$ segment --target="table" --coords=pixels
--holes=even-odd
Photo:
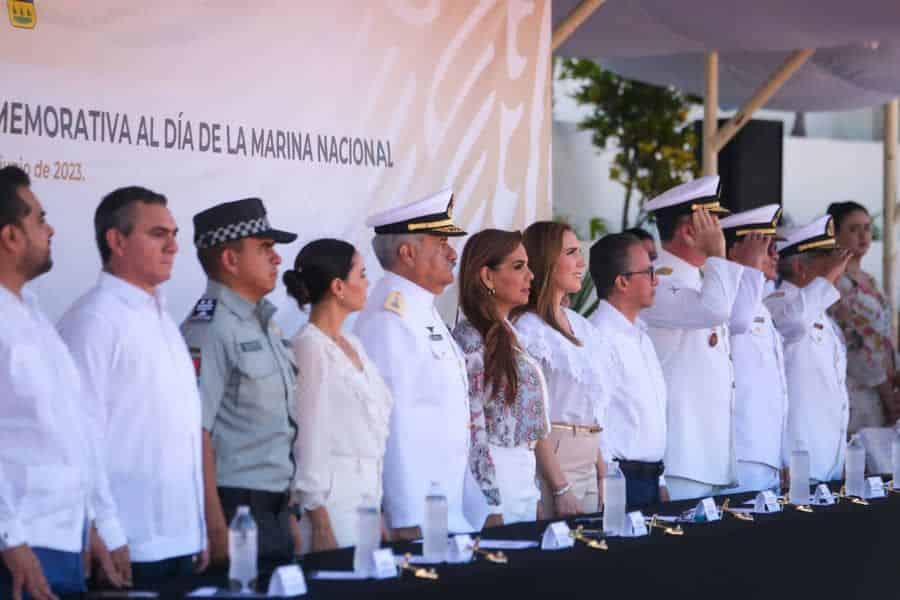
[[[307,578],[309,592],[305,598],[467,598],[489,594],[499,598],[553,598],[694,599],[831,598],[896,597],[900,594],[892,580],[898,566],[896,540],[900,539],[900,494],[889,494],[889,498],[871,501],[869,507],[842,501],[831,507],[816,507],[810,515],[789,507],[782,513],[755,516],[755,522],[744,522],[727,515],[720,522],[683,525],[685,536],[668,536],[657,530],[648,538],[608,539],[609,551],[593,550],[578,542],[573,549],[557,551],[526,550],[508,552],[509,565],[496,565],[480,559],[465,565],[438,565],[439,582],[420,580],[406,574],[401,579],[354,581],[320,581]],[[159,588],[160,598],[178,598],[202,585],[225,586],[225,572],[214,572],[186,580],[173,581]],[[520,539],[539,540],[547,521],[512,525],[485,530],[484,539]],[[306,573],[316,569],[351,569],[352,549],[309,555],[301,563]],[[662,504],[644,513],[675,515],[695,505],[695,500]],[[393,544],[396,553],[421,552],[421,545]],[[755,495],[749,493],[729,496],[733,507]]]

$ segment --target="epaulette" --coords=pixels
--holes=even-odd
[[[673,269],[667,266],[663,266],[655,269],[655,275],[660,276],[667,276],[673,274]]]
[[[392,291],[387,297],[384,304],[384,309],[394,313],[401,317],[403,317],[405,313],[405,300],[401,292],[397,291]]]
[[[213,298],[203,297],[197,303],[188,321],[195,322],[207,322],[212,321],[217,305],[217,299]]]

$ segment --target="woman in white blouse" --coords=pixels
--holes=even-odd
[[[568,225],[551,222],[535,222],[524,231],[524,244],[534,276],[527,305],[514,310],[514,322],[521,344],[541,365],[549,389],[550,436],[537,443],[535,452],[541,484],[541,511],[545,519],[599,511],[600,495],[599,482],[605,470],[599,444],[600,424],[605,417],[607,402],[603,385],[609,363],[605,346],[601,344],[593,326],[578,313],[563,307],[563,298],[580,289],[586,265],[577,236]]]
[[[283,275],[288,292],[302,308],[311,305],[309,321],[292,340],[298,369],[296,393],[298,429],[295,445],[296,474],[293,486],[295,498],[303,512],[300,524],[302,536],[302,553],[356,545],[357,536],[357,509],[364,503],[380,506],[382,467],[392,401],[390,392],[358,340],[341,329],[347,316],[364,307],[368,285],[361,255],[348,242],[332,239],[319,239],[306,245],[296,257],[294,268]]]

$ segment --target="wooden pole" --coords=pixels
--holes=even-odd
[[[739,111],[724,125],[719,129],[715,136],[714,142],[715,152],[720,151],[752,117],[753,113],[764,105],[800,67],[804,65],[813,53],[813,49],[795,50],[782,65],[763,85]]]
[[[719,87],[718,76],[719,72],[718,65],[718,52],[708,52],[706,57],[704,111],[702,150],[703,148],[702,167],[704,176],[717,174],[717,149],[714,141],[717,130],[718,108],[718,95]]]
[[[898,100],[894,99],[884,106],[884,134],[883,151],[884,161],[883,216],[883,285],[890,307],[892,318],[892,338],[896,343],[897,337],[897,317],[895,297],[895,279],[894,275],[895,253],[895,220],[897,204],[897,172],[898,126]]]
[[[582,2],[572,10],[553,32],[552,37],[552,52],[556,52],[559,47],[564,43],[581,24],[595,12],[597,8],[604,4],[606,0],[582,0]]]

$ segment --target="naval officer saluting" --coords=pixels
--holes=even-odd
[[[784,460],[783,443],[787,418],[788,400],[782,340],[763,301],[769,285],[777,276],[776,228],[781,216],[781,207],[776,203],[731,215],[721,220],[730,259],[737,260],[753,245],[762,241],[767,249],[756,264],[747,267],[729,325],[733,361],[735,365],[735,431],[738,484],[730,493],[778,489]],[[767,282],[765,286],[758,285],[760,271]]]
[[[392,539],[415,539],[421,536],[426,496],[433,481],[438,484],[448,500],[450,531],[472,530],[463,513],[463,491],[468,465],[470,422],[466,369],[463,356],[434,306],[435,299],[452,282],[457,253],[448,243],[448,238],[467,234],[452,222],[453,193],[445,190],[421,200],[374,215],[367,220],[367,226],[374,227],[373,249],[386,274],[374,287],[356,322],[355,331],[393,394],[394,402],[383,468],[384,514]]]
[[[778,290],[764,300],[784,340],[785,362],[789,400],[785,454],[801,448],[809,452],[810,478],[818,482],[840,479],[844,462],[846,438],[849,418],[846,350],[842,332],[825,311],[841,298],[835,284],[843,273],[850,259],[849,251],[837,249],[831,216],[823,216],[808,225],[794,229],[777,245],[780,256],[779,271],[782,281]]]
[[[646,209],[656,215],[662,248],[653,266],[659,279],[654,305],[641,312],[662,366],[667,388],[667,444],[665,456],[666,478],[671,500],[677,500],[714,495],[737,482],[733,429],[734,382],[729,343],[728,324],[745,270],[743,266],[725,259],[725,240],[716,214],[728,213],[719,204],[719,177],[707,176],[675,187],[647,203]]]

